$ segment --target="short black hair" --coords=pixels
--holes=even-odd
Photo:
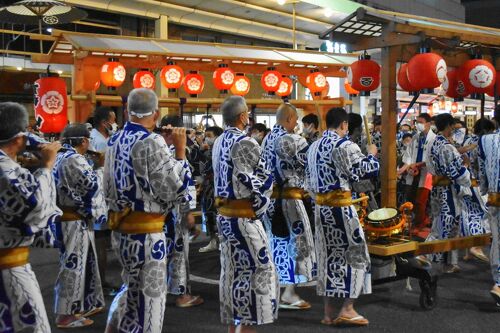
[[[0,104],[0,140],[5,141],[0,143],[0,144],[7,143],[7,140],[12,138],[19,133],[26,131],[28,124],[28,114],[24,106],[18,103],[12,102],[4,102]]]
[[[162,127],[167,126],[169,125],[173,127],[183,127],[183,121],[181,117],[176,115],[172,116],[165,116],[161,118],[160,125]]]
[[[256,123],[252,126],[251,131],[258,130],[256,131],[261,132],[266,133],[267,132],[267,128],[265,124],[260,123]]]
[[[63,143],[71,145],[73,147],[77,147],[83,143],[83,138],[89,138],[90,134],[88,130],[86,125],[81,123],[73,123],[66,126],[63,131],[61,135],[61,139]]]
[[[98,128],[103,121],[107,121],[110,117],[111,113],[114,112],[111,108],[103,106],[100,106],[95,109],[93,116],[93,124],[92,124],[94,128]]]
[[[223,133],[223,129],[217,126],[213,126],[206,128],[205,133],[207,132],[211,132],[215,134],[214,135],[218,137],[219,136]]]
[[[467,126],[465,122],[460,119],[456,118],[454,118],[454,124],[459,124],[463,127],[466,128]]]
[[[402,140],[403,140],[409,137],[412,138],[413,136],[413,134],[411,133],[406,133],[402,136]]]
[[[435,120],[435,124],[438,131],[440,132],[444,130],[449,126],[451,126],[454,124],[455,120],[450,114],[444,113],[436,116]]]
[[[344,122],[348,122],[348,114],[345,109],[339,107],[335,107],[330,109],[327,113],[326,118],[326,122],[327,128],[333,128],[333,129],[337,128]]]
[[[317,130],[319,126],[319,120],[317,115],[315,114],[309,113],[311,114],[308,114],[302,118],[302,123],[305,124],[313,124]]]
[[[362,127],[362,122],[363,124],[362,118],[359,114],[353,113],[349,113],[348,116],[348,127],[349,133],[352,133],[357,129]]]
[[[427,113],[420,113],[417,117],[417,118],[421,118],[425,120],[428,123],[432,121],[434,119]]]
[[[400,131],[403,126],[407,126],[409,130],[411,130],[411,126],[408,124],[401,124],[400,127]]]
[[[495,130],[495,126],[493,122],[491,120],[484,118],[480,118],[482,119],[477,120],[474,125],[474,134],[475,134],[479,136],[486,134]]]

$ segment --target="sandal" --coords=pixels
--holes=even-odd
[[[334,324],[334,320],[330,319],[323,319],[319,322],[324,325],[329,326]]]
[[[83,317],[89,317],[100,313],[104,311],[104,307],[98,307],[90,310],[85,313],[82,314]]]
[[[191,298],[187,301],[182,303],[177,301],[176,302],[176,306],[180,308],[186,308],[200,305],[204,303],[204,299],[199,296],[192,296],[191,294]]]
[[[490,289],[490,293],[494,300],[496,301],[497,305],[499,305],[500,307],[500,291],[498,291],[494,289],[492,289],[491,291]]]
[[[351,318],[340,316],[334,320],[334,324],[338,326],[366,326],[370,323],[367,319],[360,315]]]
[[[292,310],[306,310],[311,308],[311,304],[308,302],[304,300],[301,300],[291,303],[283,301],[280,302],[279,307],[279,308],[283,309]]]
[[[86,317],[80,317],[66,324],[58,324],[56,323],[57,328],[63,329],[74,328],[79,328],[89,326],[93,324],[94,322],[93,320],[85,318]]]

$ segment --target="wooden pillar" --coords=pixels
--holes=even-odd
[[[159,19],[155,20],[155,38],[168,39],[168,16],[164,15],[160,15]],[[156,82],[157,82],[155,90],[156,93],[159,98],[168,98],[169,94],[168,89],[161,84],[160,74],[161,68],[157,71],[156,78]],[[160,110],[162,118],[169,113],[169,108],[162,107]]]
[[[382,148],[381,153],[382,155],[380,177],[381,175],[381,207],[396,207],[396,201],[397,195],[396,191],[397,183],[397,177],[396,170],[397,166],[396,155],[397,110],[396,87],[396,71],[397,53],[395,47],[384,47],[382,50],[382,68],[381,79],[382,89],[381,93],[382,113]]]
[[[72,95],[78,95],[82,94],[86,95],[91,94],[95,87],[96,82],[100,81],[100,70],[103,63],[96,62],[95,59],[83,57],[81,58],[75,58],[72,76]],[[73,105],[74,119],[77,122],[85,122],[92,113],[95,107],[91,101],[75,101]]]

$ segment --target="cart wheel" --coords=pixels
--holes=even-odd
[[[421,307],[425,310],[432,310],[435,306],[437,302],[437,296],[436,292],[435,287],[431,286],[430,282],[426,280],[419,280],[420,284],[421,290],[419,302]]]

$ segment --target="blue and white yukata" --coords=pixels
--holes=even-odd
[[[189,178],[188,187],[188,196],[184,202],[175,206],[175,207],[167,216],[164,228],[166,237],[167,251],[167,291],[169,294],[178,295],[190,294],[189,275],[189,235],[190,231],[187,224],[186,215],[192,210],[196,209],[196,190],[192,176],[191,168],[189,165],[186,171]],[[169,150],[173,156],[175,152],[173,145]]]
[[[479,185],[471,187],[472,196],[464,196],[464,203],[461,218],[460,232],[461,236],[469,236],[480,235],[489,232],[490,230],[487,218],[487,209],[485,201],[481,195]],[[471,180],[479,180],[478,173],[479,168],[478,161],[478,152],[479,150],[477,147],[467,153],[470,163],[469,170],[471,176]],[[478,144],[479,140],[478,136],[472,135],[474,136],[468,136],[464,141],[463,146],[467,146],[473,144]]]
[[[479,182],[482,194],[491,193],[500,193],[500,130],[497,130],[495,133],[482,136],[479,143]],[[490,262],[494,283],[500,287],[500,207],[489,205],[488,210],[488,214],[492,237],[492,241],[490,253]]]
[[[433,186],[431,194],[431,203],[432,229],[426,241],[449,239],[458,237],[460,233],[460,222],[464,204],[464,196],[471,196],[471,185],[470,174],[466,167],[463,165],[463,161],[457,149],[443,135],[437,134],[428,151],[428,161],[427,166],[430,173],[435,177],[444,177],[450,180],[451,184],[447,186]],[[456,250],[450,252],[446,259],[447,264],[458,264],[458,253]],[[436,262],[443,262],[445,258],[442,253],[435,253],[429,256]]]
[[[189,180],[186,161],[177,161],[171,154],[165,141],[160,134],[151,133],[139,124],[127,122],[123,130],[110,137],[106,154],[104,172],[104,185],[106,197],[110,210],[119,212],[128,207],[134,211],[162,214],[166,215],[174,209],[175,205],[186,198]],[[114,327],[120,332],[161,332],[162,329],[166,298],[166,259],[167,253],[165,232],[134,234],[112,232],[112,240],[123,268],[122,274],[123,286],[113,301],[108,318],[108,325]]]
[[[370,260],[363,230],[354,206],[334,207],[315,204],[315,220],[316,226],[315,241],[318,272],[317,295],[322,296],[344,298],[357,298],[362,293],[367,294],[371,293]],[[312,144],[307,153],[306,176],[306,188],[314,198],[319,193],[323,194],[338,190],[351,191],[351,183],[356,182],[363,178],[373,177],[379,174],[379,163],[373,155],[363,155],[358,145],[345,138],[340,137],[335,131],[326,130],[321,139]]]
[[[233,127],[227,127],[221,136],[216,139],[213,150],[213,162],[216,197],[232,199],[246,199],[251,200],[257,219],[229,217],[218,214],[217,221],[221,246],[220,304],[221,318],[222,323],[232,325],[258,325],[270,323],[277,319],[279,292],[278,279],[269,249],[268,240],[260,219],[268,207],[272,190],[272,177],[260,156],[261,152],[257,143],[254,139],[247,137],[240,129]]]
[[[270,204],[263,218],[263,222],[269,239],[274,263],[278,273],[281,284],[294,284],[312,281],[316,275],[316,262],[312,232],[309,219],[302,200],[290,199],[281,199],[281,205],[277,205],[277,199],[272,199]],[[306,140],[298,135],[290,134],[280,125],[276,124],[264,140],[262,156],[274,179],[275,191],[280,188],[304,188],[305,161],[308,145]],[[285,223],[288,230],[289,236],[274,235],[272,231],[272,221],[276,208],[281,208],[285,219],[280,223]]]
[[[57,201],[60,208],[73,210],[83,218],[72,221],[62,221],[56,223],[56,235],[60,245],[60,265],[58,277],[55,286],[55,302],[54,313],[66,315],[83,314],[92,310],[104,307],[104,299],[98,267],[94,233],[94,226],[100,226],[105,224],[107,219],[107,208],[102,187],[102,181],[83,155],[77,153],[75,149],[69,145],[65,144],[67,151],[58,154],[53,172],[57,190]]]
[[[21,167],[0,149],[0,249],[6,249],[32,246],[35,235],[41,232],[62,213],[56,206],[56,191],[51,171],[46,168],[41,168],[32,173]],[[0,270],[0,332],[11,332],[26,331],[38,333],[50,333],[51,330],[39,285],[30,263],[24,265]]]

